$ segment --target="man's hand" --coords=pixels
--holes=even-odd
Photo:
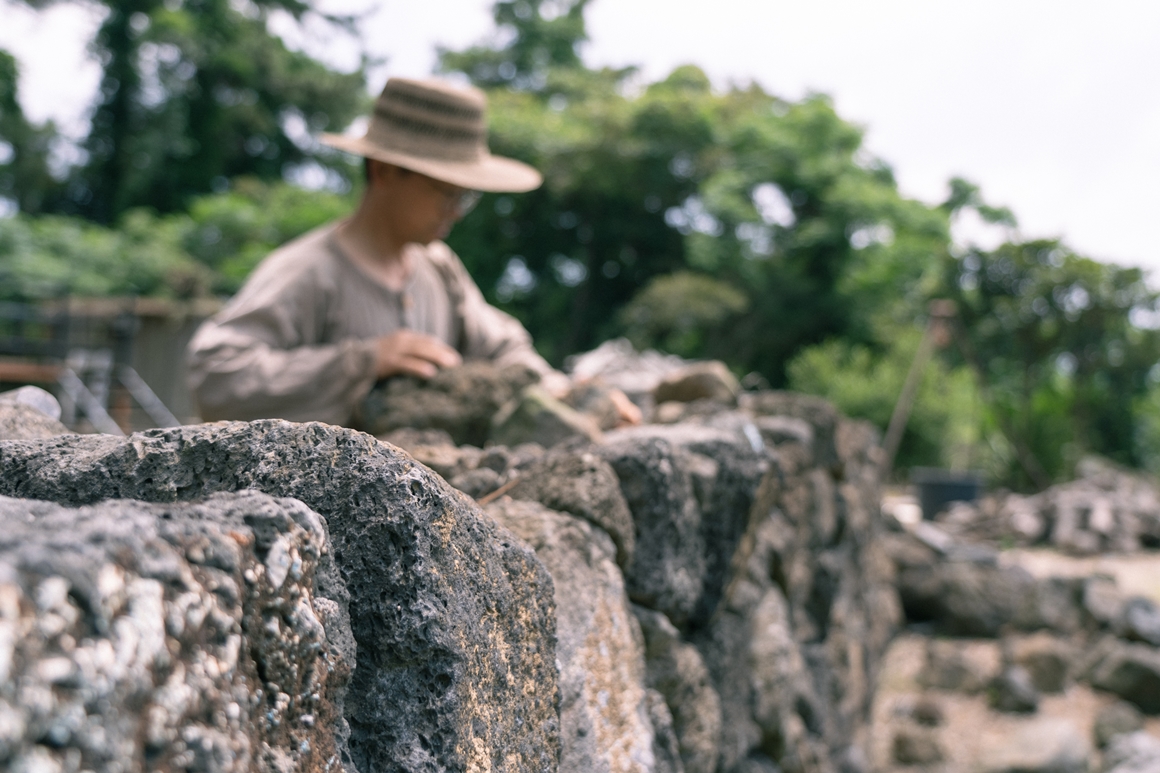
[[[403,329],[377,339],[376,377],[382,379],[397,375],[410,375],[425,379],[432,378],[440,369],[459,365],[463,361],[458,352],[433,336],[410,330]]]
[[[643,416],[641,411],[627,396],[624,392],[619,389],[613,388],[609,390],[608,395],[615,406],[617,410],[619,421],[618,426],[639,425],[642,421]]]

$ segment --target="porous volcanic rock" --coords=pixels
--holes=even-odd
[[[332,571],[325,521],[298,501],[245,492],[213,495],[199,503],[155,504],[115,500],[88,507],[68,508],[41,501],[0,497],[0,684],[0,760],[8,770],[86,770],[341,771],[348,752],[342,699],[354,662],[354,647],[345,607],[317,595],[316,572]]]
[[[857,730],[864,726],[878,666],[902,616],[893,581],[894,568],[880,536],[885,528],[877,505],[876,433],[863,424],[842,419],[826,402],[786,393],[743,395],[742,404],[758,427],[766,409],[808,422],[813,436],[809,448],[792,436],[773,446],[770,465],[752,499],[745,529],[733,552],[720,602],[706,623],[691,631],[691,639],[701,652],[721,700],[723,717],[718,770],[830,770],[859,765],[863,752],[856,744]]]
[[[467,444],[482,447],[489,437],[493,417],[500,408],[518,396],[524,388],[538,381],[540,376],[525,366],[515,365],[500,368],[488,362],[472,361],[457,367],[441,369],[431,380],[424,381],[410,377],[396,377],[376,385],[358,407],[355,425],[373,435],[382,435],[401,428],[445,430],[458,445]]]
[[[18,389],[0,393],[0,440],[40,439],[68,433],[69,429],[59,422],[59,407],[52,395],[36,387],[25,387]],[[53,416],[52,408],[56,409]]]
[[[730,561],[747,526],[756,490],[770,465],[758,432],[747,418],[736,414],[715,417],[716,424],[647,425],[608,432],[605,444],[592,449],[612,465],[632,514],[638,536],[633,559],[625,573],[630,596],[639,604],[662,612],[680,628],[708,619],[719,602],[730,571]],[[751,436],[743,431],[748,424]]]
[[[724,404],[733,404],[741,390],[740,385],[735,377],[724,363],[715,360],[691,364],[664,378],[653,390],[654,401],[659,405],[667,401],[688,402],[702,399],[711,400]]]
[[[719,755],[722,716],[720,698],[712,683],[702,657],[694,646],[681,640],[679,632],[662,613],[634,605],[633,610],[640,622],[645,641],[647,684],[662,695],[667,705],[672,706],[674,732],[678,742],[679,751],[685,773],[714,773]]]
[[[616,474],[608,463],[587,448],[574,451],[562,450],[549,453],[518,470],[518,479],[507,493],[512,499],[537,501],[551,509],[568,513],[584,519],[603,529],[612,539],[617,549],[616,561],[622,569],[630,564],[635,547],[635,530],[632,516],[622,494]]]
[[[629,607],[621,575],[615,561],[616,550],[608,534],[577,517],[548,509],[538,503],[501,498],[488,506],[488,512],[532,546],[553,577],[556,598],[560,687],[561,773],[681,773],[680,760],[672,734],[672,721],[663,698],[651,696],[645,681],[643,642],[639,626]],[[659,723],[651,716],[660,711]]]
[[[345,696],[352,760],[358,770],[479,770],[512,771],[553,769],[559,752],[555,624],[551,577],[531,551],[439,478],[404,453],[360,433],[330,426],[269,420],[249,423],[222,423],[145,432],[125,438],[68,435],[41,441],[0,442],[0,494],[80,506],[115,497],[165,503],[201,499],[214,493],[255,489],[276,497],[295,497],[328,520],[335,563],[349,597],[351,627],[357,646],[357,664]],[[341,604],[343,590],[320,584],[319,594]]]

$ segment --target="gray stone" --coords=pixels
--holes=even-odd
[[[632,427],[608,433],[605,446],[593,449],[612,464],[631,512],[638,537],[636,555],[626,574],[630,595],[636,602],[665,613],[679,628],[708,619],[719,603],[730,571],[730,561],[749,522],[756,491],[769,466],[757,431],[747,417],[737,413],[718,414],[704,424]]]
[[[567,440],[579,438],[595,442],[601,439],[600,429],[592,418],[575,410],[551,395],[542,387],[530,386],[494,414],[489,440],[497,445],[514,446],[524,443],[534,443],[549,448]]]
[[[642,605],[662,612],[680,627],[694,614],[703,589],[707,559],[700,518],[687,456],[668,442],[660,439],[622,440],[609,432],[609,444],[592,449],[610,463],[618,478],[622,493],[633,517],[636,538],[632,561],[625,572],[625,581],[631,598]]]
[[[399,447],[449,481],[456,476],[473,470],[477,467],[483,455],[481,450],[472,446],[456,446],[447,431],[428,429],[423,430],[409,429],[399,429],[383,435],[378,439]]]
[[[601,430],[607,430],[615,428],[621,421],[620,412],[610,394],[610,388],[598,379],[574,385],[565,399],[565,403],[579,412],[592,418]]]
[[[966,656],[960,643],[952,640],[932,639],[927,643],[925,664],[918,680],[924,687],[967,693],[975,693],[984,689],[996,674],[988,673],[978,662]]]
[[[945,720],[945,714],[939,701],[930,696],[922,696],[911,711],[911,716],[918,724],[929,727],[936,727],[942,725]]]
[[[635,529],[632,516],[622,494],[616,473],[606,461],[589,450],[569,451],[563,450],[549,453],[518,470],[515,484],[507,493],[511,498],[537,501],[550,509],[566,512],[589,521],[609,534],[617,548],[617,563],[623,568],[630,564],[635,546]]]
[[[1036,594],[1035,580],[1021,568],[1006,569],[971,562],[949,561],[904,569],[899,576],[899,592],[908,620],[933,622],[940,633],[956,636],[995,637],[1005,625],[1014,621],[1027,600]]]
[[[650,706],[640,628],[629,607],[621,575],[615,563],[616,550],[609,535],[584,520],[548,509],[537,503],[503,498],[489,505],[486,512],[532,546],[554,580],[558,635],[556,655],[559,664],[561,757],[560,773],[592,773],[671,770],[664,763],[670,759],[663,734],[659,739],[650,714],[658,709]]]
[[[1082,601],[1084,612],[1098,625],[1110,627],[1121,619],[1126,600],[1117,587],[1114,580],[1108,577],[1098,576],[1085,580]]]
[[[692,364],[664,378],[653,390],[654,399],[658,405],[667,401],[673,401],[685,403],[701,399],[705,399],[727,404],[732,404],[741,390],[738,380],[720,360]]]
[[[1026,669],[1020,666],[1008,666],[989,684],[988,699],[990,706],[996,710],[1009,713],[1033,713],[1037,710],[1040,697]]]
[[[449,483],[455,488],[463,492],[474,499],[478,499],[498,489],[502,484],[502,479],[499,473],[487,467],[481,467],[460,473],[449,479]]]
[[[1087,773],[1092,750],[1084,732],[1071,720],[1052,717],[1036,717],[1006,725],[1001,733],[988,735],[988,743],[972,768],[989,773]]]
[[[69,433],[68,429],[56,419],[49,416],[27,403],[14,400],[0,400],[0,440],[25,440],[42,439]]]
[[[1039,633],[1028,637],[1018,637],[1008,642],[1010,661],[1026,670],[1035,689],[1043,693],[1059,693],[1064,691],[1068,684],[1070,674],[1075,657],[1073,647],[1066,641],[1047,633]]]
[[[1099,662],[1092,668],[1089,678],[1092,686],[1112,693],[1134,704],[1146,714],[1160,714],[1160,651],[1146,645],[1115,642],[1108,644],[1102,653]]]
[[[498,367],[487,362],[475,361],[453,368],[441,369],[431,380],[425,381],[409,377],[397,377],[378,383],[356,409],[355,426],[374,435],[381,435],[403,428],[445,430],[458,445],[469,444],[482,448],[489,436],[494,415],[525,388],[539,380],[539,375],[522,365]]]
[[[1132,597],[1126,601],[1120,617],[1119,634],[1128,640],[1144,642],[1160,648],[1160,608],[1152,600],[1142,597]]]
[[[671,713],[680,756],[685,773],[714,773],[717,765],[721,730],[721,703],[702,658],[695,647],[681,640],[679,632],[663,614],[634,605],[633,611],[640,622],[645,642],[647,684],[662,696]]]
[[[349,759],[342,701],[354,662],[354,645],[344,604],[320,596],[315,575],[332,571],[325,521],[298,501],[245,492],[213,495],[202,502],[160,505],[114,500],[77,510],[35,500],[0,498],[0,672],[0,762],[13,771],[24,768],[109,770],[114,768],[222,771],[340,770]]]
[[[1093,734],[1097,745],[1101,748],[1105,747],[1116,736],[1141,730],[1144,726],[1144,718],[1140,711],[1133,705],[1124,701],[1118,701],[1101,709],[1097,715],[1093,727]]]
[[[52,419],[59,420],[62,414],[62,410],[59,401],[49,392],[39,387],[28,385],[0,393],[0,403],[21,403],[33,408]]]
[[[1160,773],[1160,739],[1143,731],[1138,731],[1116,736],[1111,740],[1105,753],[1103,770],[1107,773]]]
[[[902,727],[895,731],[892,746],[892,753],[895,761],[903,765],[928,765],[942,761],[944,757],[936,732],[926,728],[912,727]]]
[[[160,502],[200,499],[213,493],[255,489],[271,495],[296,497],[328,520],[335,561],[350,597],[351,627],[358,647],[357,664],[345,698],[353,762],[359,770],[493,769],[503,771],[552,768],[559,750],[552,580],[530,549],[510,536],[459,493],[408,456],[361,433],[320,424],[296,424],[271,420],[248,423],[222,423],[140,433],[127,438],[70,435],[44,441],[0,442],[0,494],[82,505],[115,497]],[[340,590],[319,586],[321,595],[340,603]]]

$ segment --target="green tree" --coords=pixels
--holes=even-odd
[[[670,334],[658,328],[650,339],[640,321],[663,297],[680,304],[679,294],[646,292],[653,280],[681,270],[701,275],[743,294],[745,302],[699,319],[694,335],[682,337],[684,353],[724,359],[739,371],[758,370],[778,386],[786,383],[785,364],[802,348],[834,336],[871,339],[870,319],[886,298],[907,297],[913,305],[889,304],[898,314],[921,307],[917,285],[926,272],[935,274],[947,240],[946,214],[900,197],[888,166],[864,156],[859,129],[839,118],[827,98],[814,95],[797,104],[780,99],[753,85],[716,91],[700,69],[688,65],[645,87],[633,83],[634,71],[585,69],[575,51],[585,38],[581,3],[514,2],[495,6],[506,46],[443,54],[443,68],[464,72],[491,93],[493,149],[530,162],[545,172],[546,186],[530,195],[492,197],[453,232],[452,241],[489,297],[522,318],[547,356],[555,361],[625,331],[630,319],[638,343],[672,345]]]
[[[0,50],[0,196],[15,202],[21,211],[37,211],[55,195],[59,194],[60,185],[50,174],[48,161],[52,142],[58,136],[52,122],[42,125],[35,125],[26,118],[18,99],[18,66],[16,60],[7,52]]]
[[[947,259],[946,290],[957,303],[968,346],[966,355],[986,385],[990,418],[1022,452],[1013,459],[1006,479],[1016,486],[1037,488],[1070,475],[1075,462],[1085,453],[1095,453],[1134,467],[1145,463],[1137,438],[1139,405],[1154,385],[1149,376],[1160,357],[1160,331],[1136,323],[1152,320],[1160,309],[1160,294],[1149,288],[1142,270],[1111,265],[1081,257],[1053,239],[1006,243],[991,252],[975,248]]]
[[[221,189],[229,180],[242,174],[275,181],[305,164],[316,164],[333,175],[349,175],[348,162],[318,146],[311,136],[322,130],[340,130],[362,111],[366,101],[363,69],[350,73],[337,73],[303,53],[289,50],[266,26],[271,12],[285,12],[300,20],[315,12],[306,0],[177,0],[106,0],[107,14],[92,45],[103,64],[103,76],[89,134],[82,144],[89,158],[69,179],[67,199],[48,208],[111,224],[127,209],[145,205],[163,213],[180,210],[195,196]],[[350,19],[324,17],[334,24],[349,24]]]

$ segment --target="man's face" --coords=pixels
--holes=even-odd
[[[402,241],[423,244],[446,238],[452,227],[468,210],[472,192],[409,170],[376,162],[372,166],[370,184],[374,189],[378,210],[387,221],[393,234]]]

